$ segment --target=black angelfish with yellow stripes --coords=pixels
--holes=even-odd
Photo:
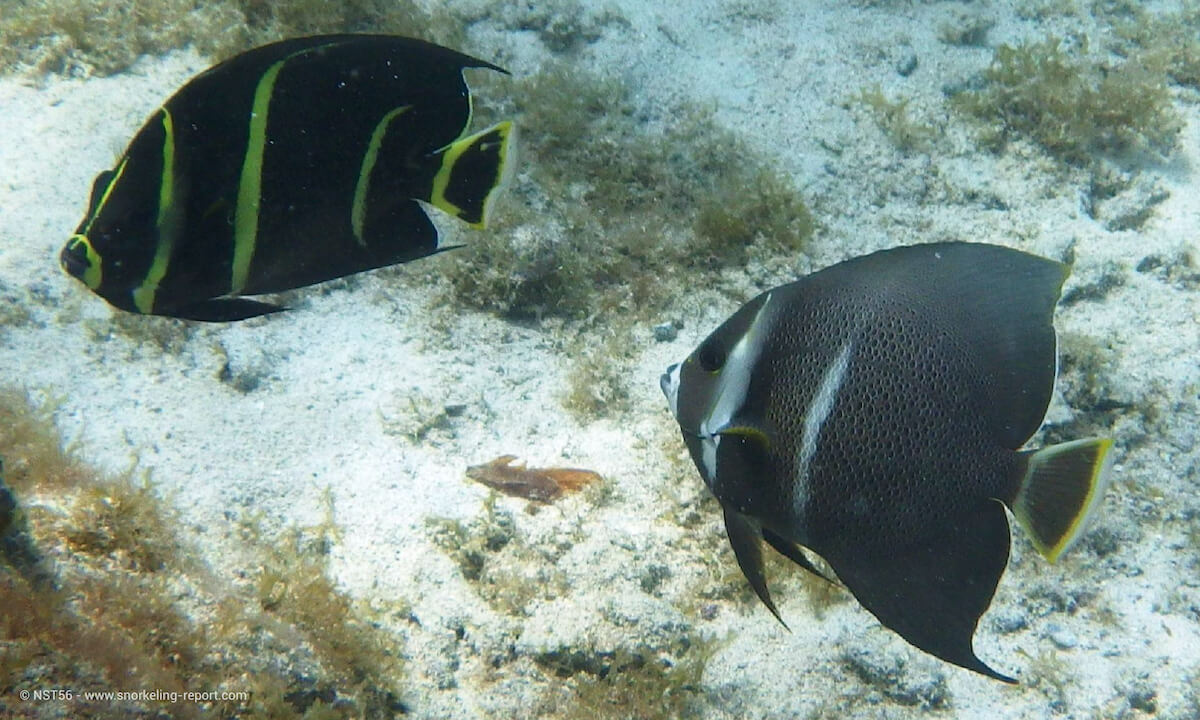
[[[189,81],[146,121],[114,168],[96,177],[87,215],[60,255],[63,267],[114,306],[127,311],[209,321],[239,320],[279,310],[278,306],[242,297],[284,291],[437,253],[438,233],[419,200],[481,228],[509,163],[512,127],[508,121],[467,136],[473,105],[463,74],[464,68],[504,69],[452,50],[414,39],[380,35],[328,35],[287,40],[253,49],[214,66]]]
[[[1079,537],[1105,492],[1111,460],[1109,439],[1084,439],[1031,451],[1022,447],[1039,428],[1051,398],[1057,370],[1053,311],[1069,268],[1061,263],[993,245],[943,243],[898,248],[848,260],[762,294],[733,314],[683,362],[668,369],[660,381],[695,464],[723,509],[727,533],[740,568],[761,600],[779,618],[764,577],[761,540],[809,571],[841,583],[883,624],[920,649],[952,663],[1003,681],[1013,681],[982,663],[973,651],[973,635],[1006,567],[1011,546],[1006,505],[1052,563]]]

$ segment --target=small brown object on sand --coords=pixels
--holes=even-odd
[[[602,479],[598,473],[586,469],[570,468],[530,468],[523,465],[513,465],[515,455],[503,455],[485,464],[468,467],[466,473],[469,478],[505,494],[545,503],[555,500],[564,492],[577,491],[585,485]]]

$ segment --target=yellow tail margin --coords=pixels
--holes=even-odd
[[[1026,470],[1012,507],[1013,514],[1030,535],[1037,550],[1051,563],[1056,562],[1082,535],[1095,513],[1111,480],[1112,440],[1105,438],[1094,438],[1063,443],[1028,453]]]
[[[472,135],[458,139],[440,151],[441,165],[434,178],[429,202],[436,207],[465,221],[475,228],[484,228],[487,224],[494,199],[505,186],[515,164],[514,157],[516,133],[511,121],[505,121]]]

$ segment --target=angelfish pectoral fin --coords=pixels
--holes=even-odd
[[[717,430],[712,434],[729,437],[735,437],[751,443],[758,449],[765,452],[770,450],[771,446],[770,437],[767,432],[755,424],[747,423],[743,424],[731,424]]]
[[[878,620],[917,648],[951,663],[1010,684],[1017,681],[988,667],[973,652],[973,635],[979,620],[989,605],[1008,560],[1010,538],[1007,517],[999,502],[988,501],[947,527],[903,547],[890,548],[885,552],[863,553],[861,549],[843,548],[822,553],[836,574],[857,599]]]
[[[723,507],[725,523],[729,540],[740,568],[756,594],[785,629],[789,629],[772,601],[766,582],[761,544],[762,536],[760,530],[755,523],[745,516],[728,507]]]

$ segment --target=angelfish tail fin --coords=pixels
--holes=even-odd
[[[1059,444],[1027,453],[1025,471],[1011,509],[1015,517],[1030,535],[1035,546],[1052,564],[1079,539],[1093,517],[1111,480],[1112,440],[1105,438],[1091,438]]]
[[[506,184],[515,163],[516,130],[510,121],[504,121],[475,134],[458,139],[437,152],[441,164],[434,177],[429,198],[423,198],[436,207],[465,221],[478,229],[486,226],[494,200]]]

